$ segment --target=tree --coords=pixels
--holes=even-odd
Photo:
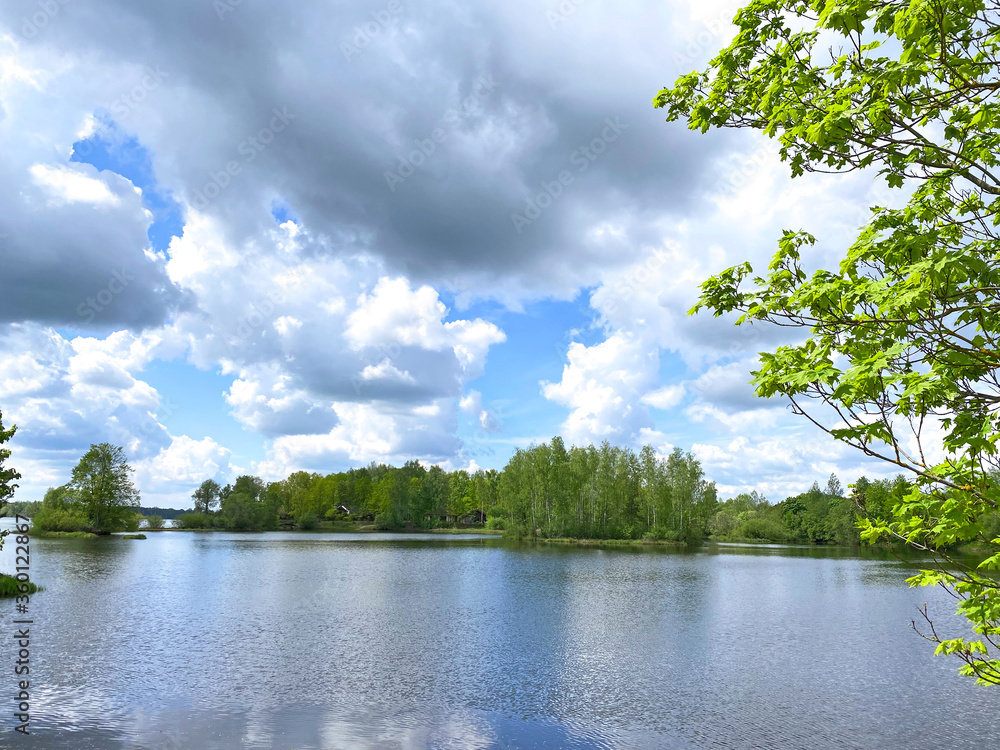
[[[5,468],[4,464],[11,454],[10,450],[6,448],[0,448],[0,509],[14,493],[18,486],[15,481],[21,478],[21,474],[11,467]],[[2,412],[0,412],[0,445],[9,442],[17,430],[17,425],[11,425],[10,429],[5,429],[3,425]]]
[[[218,504],[220,500],[221,486],[213,479],[206,479],[192,495],[195,502],[195,512],[208,514],[212,512],[212,506]]]
[[[1000,591],[989,572],[1000,568],[1000,553],[971,569],[946,551],[968,541],[1000,546],[1000,538],[984,538],[982,520],[996,513],[1000,492],[991,472],[997,469],[1000,343],[1000,198],[1000,106],[995,98],[1000,86],[1000,4],[985,1],[753,0],[736,15],[737,36],[702,72],[683,76],[655,97],[654,106],[667,108],[668,121],[685,117],[690,127],[704,132],[713,127],[752,128],[777,140],[794,177],[808,171],[876,170],[892,189],[905,186],[912,192],[904,208],[875,207],[838,269],[805,273],[802,253],[816,240],[806,232],[785,230],[767,273],[755,276],[749,263],[737,265],[704,282],[697,309],[739,313],[738,324],[766,321],[810,333],[807,339],[761,354],[761,367],[753,374],[758,396],[786,396],[795,412],[843,442],[908,471],[916,480],[887,517],[868,519],[863,533],[867,540],[892,537],[942,556],[946,565],[911,578],[911,585],[942,585],[959,598],[959,608],[979,638],[947,638],[928,621],[926,637],[965,663],[961,671],[987,684],[1000,684]]]
[[[839,479],[834,472],[830,474],[825,491],[827,495],[837,497],[843,497],[843,487]]]
[[[278,523],[278,509],[281,502],[281,497],[276,483],[268,488],[259,477],[244,475],[238,477],[234,485],[223,489],[220,514],[226,527],[233,530],[244,531],[258,531],[277,528]]]
[[[156,515],[151,515],[146,517],[147,528],[151,530],[161,530],[164,526],[164,520],[162,516]]]
[[[121,447],[103,443],[92,446],[72,471],[72,478],[68,487],[76,492],[85,509],[90,529],[95,533],[103,534],[124,530],[135,530],[135,510],[139,505],[139,494],[131,479],[132,470]]]
[[[21,478],[21,474],[16,470],[10,467],[5,468],[4,464],[11,454],[9,449],[0,447],[0,511],[1,513],[8,500],[14,493],[18,486],[15,482]],[[0,412],[0,446],[9,441],[17,431],[17,425],[12,425],[8,430],[3,427],[2,412]],[[4,538],[9,532],[8,530],[0,531],[0,549],[2,549]]]

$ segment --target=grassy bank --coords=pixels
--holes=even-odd
[[[29,535],[33,538],[40,539],[59,539],[82,538],[98,538],[98,534],[82,531],[64,532],[66,531],[43,531],[32,529]]]
[[[271,531],[292,532],[309,534],[322,533],[396,533],[405,534],[409,533],[422,534],[426,533],[443,534],[466,534],[470,533],[481,534],[500,535],[504,532],[493,530],[488,530],[481,526],[432,528],[430,529],[418,527],[380,528],[374,524],[330,524],[322,523],[315,528],[309,529],[289,528],[268,529],[263,531]],[[142,533],[179,532],[235,532],[239,530],[218,527],[200,528],[172,527],[166,528],[154,529],[143,528]]]
[[[415,530],[415,532],[420,533],[449,534],[481,534],[501,536],[504,532],[496,530],[488,530],[480,526],[479,527],[457,528],[437,528],[426,530]]]
[[[551,544],[575,546],[620,547],[664,547],[683,548],[688,546],[685,542],[670,540],[624,539],[556,538],[526,537],[522,538],[510,537],[516,541],[546,544]]]
[[[23,584],[13,577],[5,574],[0,573],[0,598],[10,598],[27,594],[33,594],[44,589],[36,585],[32,582],[27,582],[27,591],[22,591],[21,588]]]

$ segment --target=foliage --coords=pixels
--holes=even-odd
[[[785,504],[780,504],[772,506],[765,497],[755,491],[748,494],[741,494],[720,504],[717,512],[710,520],[708,529],[713,539],[724,541],[791,542],[802,541],[786,523],[784,514]]]
[[[145,516],[146,523],[146,527],[151,530],[161,530],[164,526],[164,520],[162,516],[156,515]]]
[[[89,520],[86,512],[82,506],[49,509],[43,506],[42,510],[38,512],[32,520],[33,527],[39,531],[60,532],[67,532],[84,531],[90,527]]]
[[[566,448],[560,437],[549,443],[518,452],[501,472],[490,470],[444,472],[438,465],[427,468],[412,460],[398,468],[380,464],[328,475],[300,472],[266,485],[256,477],[240,477],[234,485],[221,489],[222,506],[218,514],[185,514],[178,519],[185,528],[223,527],[235,530],[260,530],[277,528],[279,518],[294,518],[301,529],[325,521],[371,524],[380,529],[429,528],[460,523],[466,517],[482,513],[489,529],[502,529],[515,536],[640,537],[648,533],[667,539],[697,541],[703,538],[716,504],[714,485],[706,480],[694,456],[677,451],[667,458],[658,458],[649,446],[639,454],[609,445]]]
[[[309,531],[314,530],[318,527],[319,521],[318,517],[312,513],[307,513],[297,518],[297,524],[299,529]]]
[[[15,482],[21,478],[21,474],[11,467],[5,467],[5,463],[11,454],[11,450],[1,447],[13,437],[17,430],[17,425],[12,425],[8,430],[3,427],[2,412],[0,412],[0,510],[3,508],[18,486]],[[8,530],[0,531],[0,550],[3,546],[4,538],[8,534]]]
[[[228,485],[220,492],[221,502],[220,517],[225,528],[235,531],[259,531],[276,529],[278,525],[278,497],[257,477],[244,475],[238,477],[233,486]]]
[[[816,240],[803,231],[785,231],[767,273],[756,277],[747,262],[706,281],[698,308],[740,313],[738,324],[767,321],[810,333],[808,339],[763,354],[753,380],[760,396],[784,395],[797,412],[843,442],[911,472],[916,481],[885,515],[865,521],[865,539],[895,538],[931,552],[977,540],[994,546],[991,558],[975,569],[945,555],[944,567],[915,576],[913,585],[942,584],[960,599],[959,609],[980,638],[972,641],[940,636],[932,624],[928,635],[941,653],[957,655],[980,682],[1000,684],[1000,591],[990,573],[1000,566],[1000,538],[983,539],[983,519],[998,511],[997,461],[1000,343],[1000,183],[1000,109],[995,94],[1000,88],[1000,5],[976,0],[947,3],[928,0],[753,0],[736,15],[737,36],[702,72],[685,75],[655,97],[654,105],[667,108],[669,120],[685,118],[692,129],[753,128],[776,140],[792,174],[872,168],[892,187],[906,186],[911,195],[903,209],[876,206],[837,270],[805,273],[803,254]]]
[[[18,581],[15,577],[0,573],[0,598],[11,598],[27,594],[32,594],[45,589],[38,586],[29,580],[25,582]]]
[[[145,516],[157,515],[164,519],[173,519],[177,516],[188,511],[181,509],[140,506],[138,511]]]
[[[81,498],[76,491],[67,486],[48,489],[38,509],[32,517],[32,525],[35,530],[45,532],[85,532],[89,530],[90,526],[88,515]]]
[[[505,528],[504,518],[496,516],[490,516],[483,527],[487,530],[496,531],[503,531]]]
[[[222,488],[215,480],[210,478],[205,480],[192,495],[195,502],[194,508],[195,512],[207,514],[211,513],[214,506],[220,502],[220,497]]]
[[[136,513],[139,503],[139,494],[131,479],[132,470],[121,447],[105,443],[92,445],[72,472],[72,479],[68,486],[82,505],[87,515],[88,530],[101,534],[117,531],[134,531],[137,526]]]
[[[591,446],[566,449],[561,438],[555,437],[551,443],[517,451],[500,474],[496,504],[489,513],[489,518],[502,518],[508,534],[515,536],[639,539],[648,534],[650,538],[695,541],[702,539],[717,502],[714,483],[707,481],[697,460],[677,449],[668,457],[660,459],[649,445],[637,455],[627,448],[612,447],[606,440],[600,447]]]
[[[12,453],[9,448],[0,448],[0,507],[14,494],[18,486],[15,481],[22,477],[15,469],[3,466]],[[17,431],[17,426],[13,425],[8,429],[3,428],[2,413],[0,411],[0,446],[10,441]]]
[[[175,527],[183,529],[208,529],[218,527],[215,517],[203,513],[187,512],[176,516],[174,520]]]
[[[100,537],[96,534],[85,531],[48,531],[33,529],[33,535],[35,538],[56,539],[96,539]]]
[[[13,517],[19,515],[31,518],[37,512],[41,509],[41,501],[11,501],[4,506],[0,507],[0,517]]]

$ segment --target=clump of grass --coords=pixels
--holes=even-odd
[[[139,533],[137,534],[131,534],[123,535],[123,539],[133,539],[144,540],[148,538],[144,535],[146,534]]]
[[[0,598],[9,598],[29,594],[33,594],[44,589],[31,582],[21,582],[11,576],[0,573]],[[26,586],[25,590],[22,590],[22,586]]]

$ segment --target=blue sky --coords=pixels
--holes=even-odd
[[[570,442],[691,449],[725,495],[753,488],[779,499],[837,471],[846,480],[880,471],[788,414],[784,404],[757,400],[748,384],[756,352],[786,340],[779,331],[734,328],[731,320],[686,315],[707,275],[738,262],[766,263],[783,228],[807,228],[820,238],[811,264],[836,263],[875,187],[870,175],[790,177],[771,144],[748,133],[694,134],[650,107],[652,95],[675,77],[705,63],[730,34],[737,3],[639,2],[620,7],[583,3],[556,24],[536,2],[471,3],[462,14],[444,14],[435,2],[404,8],[363,47],[346,54],[341,41],[354,39],[380,3],[241,4],[221,18],[197,0],[122,8],[109,0],[65,5],[29,39],[20,20],[36,7],[28,0],[14,0],[0,8],[0,134],[7,146],[0,168],[0,410],[19,427],[13,458],[25,477],[18,497],[28,500],[65,481],[76,458],[93,442],[113,441],[128,451],[145,504],[187,506],[191,490],[209,475],[225,482],[246,471],[276,480],[297,469],[332,471],[376,461],[398,463],[413,458],[451,468],[502,467],[515,449],[560,433]]]

